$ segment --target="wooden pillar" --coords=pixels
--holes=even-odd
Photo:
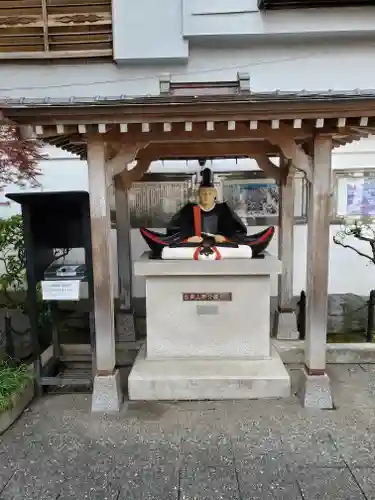
[[[304,407],[324,409],[331,409],[333,404],[329,377],[326,373],[326,351],[328,288],[329,260],[330,232],[330,221],[331,161],[332,138],[317,136],[314,141],[313,172],[313,179],[309,186],[308,209],[307,264],[307,275],[306,296],[307,300],[306,317],[305,362],[304,376],[302,380],[301,394]]]
[[[117,236],[117,254],[119,281],[119,310],[116,317],[116,328],[119,341],[132,341],[136,340],[132,301],[132,270],[131,247],[131,229],[128,196],[129,190],[124,188],[121,178],[117,175],[114,179],[115,185],[116,228]]]
[[[288,174],[280,184],[280,199],[279,222],[278,255],[282,263],[282,273],[278,277],[278,307],[281,312],[285,311],[289,313],[293,294],[293,270],[294,248],[294,201],[295,197],[294,182],[294,169],[290,168]]]
[[[290,164],[290,160],[280,159],[280,168],[287,168],[287,175],[281,175],[280,188],[279,223],[278,246],[278,256],[282,263],[282,272],[278,277],[278,301],[275,322],[276,337],[281,340],[293,340],[298,339],[299,335],[297,327],[296,315],[291,303],[293,296],[293,278],[294,256],[294,199],[295,201],[294,177],[295,169]]]
[[[130,226],[130,217],[128,199],[128,189],[123,189],[121,181],[117,175],[115,178],[115,195],[116,217],[117,244],[118,254],[119,284],[119,292],[120,310],[127,312],[132,309],[131,284],[132,280],[131,263]]]
[[[330,243],[330,210],[332,138],[317,136],[314,142],[313,175],[313,182],[309,184],[308,207],[307,263],[307,278],[306,293],[307,299],[306,322],[305,357],[306,366],[308,374],[324,374],[326,366],[326,347],[328,300],[329,251]]]
[[[88,137],[87,153],[89,184],[93,271],[94,307],[96,342],[96,375],[94,379],[94,386],[92,404],[92,411],[119,411],[121,399],[120,394],[119,375],[115,368],[116,363],[115,348],[114,299],[113,273],[111,264],[112,260],[110,207],[110,192],[112,180],[112,174],[106,166],[106,144],[101,136]]]

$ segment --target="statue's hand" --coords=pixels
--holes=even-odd
[[[193,236],[187,239],[189,240],[186,241],[193,243],[201,243],[203,240],[203,238],[199,236]]]
[[[218,243],[223,243],[227,240],[226,239],[224,236],[220,235],[215,235],[214,238],[215,238],[215,242]]]

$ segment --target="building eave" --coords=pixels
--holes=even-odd
[[[354,91],[292,92],[277,91],[266,93],[245,92],[236,94],[196,95],[179,95],[98,97],[59,99],[46,97],[42,99],[22,98],[0,98],[0,106],[4,117],[22,126],[29,126],[40,139],[85,158],[87,135],[92,134],[104,134],[107,140],[113,144],[166,144],[185,144],[219,141],[232,143],[228,151],[237,151],[241,157],[243,148],[234,147],[232,142],[251,141],[254,147],[263,150],[268,135],[287,131],[300,145],[306,145],[316,133],[333,135],[335,145],[342,145],[367,135],[375,128],[375,90],[352,90]],[[269,154],[273,154],[276,148],[268,141]],[[175,155],[181,157],[176,149]]]

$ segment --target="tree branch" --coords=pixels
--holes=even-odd
[[[343,248],[347,248],[351,249],[356,253],[361,256],[366,258],[372,262],[373,264],[375,263],[374,258],[373,258],[366,254],[360,251],[354,247],[350,245],[348,245],[338,241],[334,238],[333,239],[334,243],[339,245],[343,247]]]
[[[367,238],[367,237],[355,234],[352,234],[353,236],[359,240],[369,242],[370,244],[375,241],[374,240],[373,238]]]

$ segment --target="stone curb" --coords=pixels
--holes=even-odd
[[[12,398],[13,405],[10,409],[0,413],[0,435],[2,435],[19,417],[32,400],[34,396],[34,382],[30,380],[27,384],[22,392],[22,393],[14,395]]]
[[[369,364],[375,364],[375,343],[342,343],[338,344],[327,344],[326,348],[327,358],[327,364],[358,364],[362,363]],[[278,352],[282,360],[286,364],[304,364],[304,341],[287,341],[273,340],[273,344]]]

